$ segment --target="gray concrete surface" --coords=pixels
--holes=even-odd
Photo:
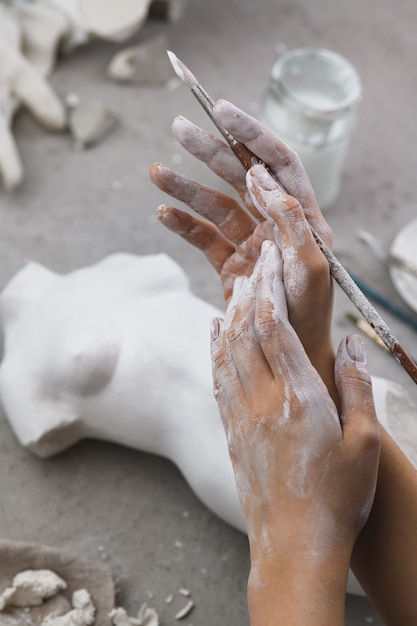
[[[400,227],[416,216],[417,179],[416,172],[416,38],[417,6],[414,0],[352,0],[348,2],[293,0],[190,0],[184,19],[170,26],[148,24],[135,38],[135,42],[156,30],[167,30],[171,48],[186,62],[215,97],[225,97],[255,114],[278,46],[322,46],[336,50],[350,59],[361,73],[364,90],[358,124],[347,160],[339,199],[326,215],[335,232],[335,249],[349,267],[401,305],[387,273],[356,241],[355,230],[365,227],[388,244]],[[118,601],[133,613],[146,600],[159,611],[163,625],[174,624],[174,607],[164,599],[181,587],[189,587],[197,607],[183,623],[195,626],[218,623],[240,626],[248,623],[245,594],[248,559],[246,538],[217,519],[199,503],[175,467],[166,460],[102,442],[85,441],[51,460],[39,460],[20,448],[3,416],[0,423],[0,537],[39,542],[67,549],[93,559],[107,558],[117,580]],[[119,129],[98,147],[81,153],[73,150],[68,136],[46,134],[26,113],[19,116],[16,131],[26,170],[24,185],[13,193],[0,192],[0,288],[29,259],[34,259],[60,272],[86,265],[118,250],[142,254],[164,250],[183,265],[197,294],[221,306],[219,281],[202,256],[156,223],[155,209],[164,197],[148,180],[147,169],[155,159],[177,165],[181,152],[170,136],[170,122],[179,112],[210,129],[210,124],[185,88],[118,86],[106,79],[105,66],[118,46],[99,42],[62,61],[53,77],[53,84],[62,96],[69,91],[98,98],[116,111],[122,120]],[[394,360],[366,340],[370,372],[401,382],[416,396],[414,386]],[[382,623],[364,598],[347,597],[346,620],[348,626]],[[352,330],[342,313],[352,307],[337,290],[334,324],[335,340]],[[386,319],[405,346],[415,346],[415,334],[386,313]],[[214,181],[202,167],[185,156],[177,168],[208,182]]]

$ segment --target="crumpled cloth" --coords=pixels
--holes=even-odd
[[[95,626],[110,626],[111,622],[109,614],[114,607],[115,589],[110,567],[104,563],[87,560],[71,553],[39,544],[4,540],[0,544],[0,594],[12,584],[13,577],[20,572],[29,569],[47,569],[51,570],[64,579],[67,584],[67,588],[51,598],[44,601],[41,606],[28,609],[13,607],[8,607],[0,613],[0,626],[37,626],[41,624],[43,619],[53,610],[63,615],[72,609],[71,600],[72,593],[78,589],[85,588],[90,594],[96,609],[96,615]]]

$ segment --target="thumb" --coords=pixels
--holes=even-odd
[[[366,357],[362,339],[355,334],[344,338],[340,343],[336,357],[335,366],[335,379],[341,406],[341,423],[344,434],[344,438],[352,432],[356,436],[367,431],[371,434],[379,434],[378,422],[375,410],[372,388],[372,383],[366,367]]]

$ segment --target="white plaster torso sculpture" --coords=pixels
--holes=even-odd
[[[224,432],[213,395],[209,341],[209,325],[212,318],[224,313],[190,293],[187,278],[179,266],[164,254],[143,256],[116,253],[89,267],[62,276],[36,263],[30,263],[14,276],[0,295],[0,320],[4,335],[4,356],[0,368],[0,398],[7,417],[20,443],[43,458],[58,453],[83,438],[90,437],[114,442],[166,457],[176,464],[195,493],[215,514],[242,531],[246,529],[238,499]],[[416,467],[417,409],[401,386],[382,379],[374,379],[374,393],[379,417]],[[359,584],[350,576],[348,591],[361,594]]]

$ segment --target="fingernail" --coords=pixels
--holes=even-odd
[[[249,174],[254,179],[258,186],[267,191],[271,191],[280,190],[279,186],[275,180],[263,165],[255,165],[250,169]]]
[[[346,338],[346,346],[347,352],[350,358],[355,362],[362,363],[366,363],[366,356],[363,342],[361,337],[357,335],[351,335]]]
[[[213,318],[211,321],[210,332],[211,330],[211,337],[212,341],[214,341],[219,337],[220,331],[220,323],[219,318]]]

